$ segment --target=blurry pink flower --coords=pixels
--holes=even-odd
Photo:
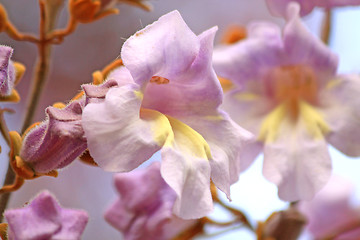
[[[46,109],[47,119],[38,125],[34,127],[25,135],[21,149],[20,154],[21,159],[29,164],[37,173],[46,173],[53,170],[65,167],[73,161],[85,151],[87,147],[86,141],[82,127],[81,122],[82,109],[85,101],[84,99],[71,102],[66,107],[61,109],[53,107],[49,107]]]
[[[0,96],[6,96],[10,95],[14,86],[15,80],[16,78],[14,65],[10,59],[12,55],[13,51],[14,50],[10,47],[2,45],[0,45]]]
[[[300,16],[304,16],[308,14],[316,7],[321,7],[327,9],[334,8],[332,7],[354,6],[360,5],[360,0],[266,0],[268,7],[273,15],[277,16],[281,16],[285,17],[286,15],[286,10],[288,3],[292,2],[296,2],[299,3],[300,7]]]
[[[15,209],[7,210],[4,214],[9,226],[8,235],[9,233],[9,240],[41,240],[45,239],[50,240],[60,239],[73,240],[78,240],[83,232],[88,221],[88,216],[86,212],[81,210],[66,209],[61,207],[53,196],[49,192],[45,191],[34,198],[29,205],[21,209]]]
[[[120,196],[118,200],[106,211],[105,218],[111,225],[123,233],[126,240],[154,240],[152,239],[163,240],[170,239],[195,222],[194,220],[181,220],[173,214],[173,207],[177,196],[173,189],[168,186],[161,176],[160,171],[160,163],[155,161],[151,166],[144,170],[138,170],[128,173],[122,173],[115,175],[115,186]]]
[[[119,83],[107,91],[105,99],[101,102],[87,104],[83,114],[83,125],[91,154],[100,167],[108,171],[131,171],[160,150],[162,158],[161,173],[165,181],[177,194],[174,210],[177,215],[183,218],[199,218],[209,213],[212,209],[212,199],[210,191],[210,175],[215,184],[229,196],[230,184],[238,181],[240,150],[251,134],[237,126],[218,107],[222,101],[222,92],[211,64],[213,41],[216,28],[210,29],[197,36],[190,30],[176,10],[166,15],[128,39],[123,45],[121,56],[125,66],[117,69],[107,78]],[[85,85],[84,90],[88,92]]]
[[[224,108],[236,122],[257,136],[259,142],[264,143],[264,157],[263,174],[270,181],[278,185],[280,198],[287,201],[293,201],[311,199],[327,182],[331,174],[331,160],[328,152],[327,143],[332,145],[349,156],[360,156],[360,104],[358,98],[360,91],[360,76],[337,76],[336,71],[339,59],[318,39],[309,33],[300,20],[299,15],[299,4],[293,3],[289,5],[287,23],[282,33],[278,27],[269,23],[257,23],[250,26],[248,38],[234,45],[221,47],[214,52],[214,67],[219,76],[226,78],[232,81],[236,85],[225,95]]]
[[[326,186],[317,194],[313,200],[301,202],[299,208],[307,216],[308,222],[307,228],[316,239],[324,238],[333,234],[340,230],[353,225],[356,223],[358,227],[349,229],[334,239],[340,240],[343,239],[359,239],[360,233],[360,225],[358,224],[360,220],[360,209],[355,209],[350,203],[350,199],[354,192],[354,187],[350,182],[338,177],[332,177]]]

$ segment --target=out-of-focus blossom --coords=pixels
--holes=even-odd
[[[183,220],[177,217],[173,213],[173,207],[177,196],[173,189],[168,186],[161,176],[160,171],[160,163],[155,161],[151,166],[144,170],[139,170],[128,173],[120,173],[115,176],[115,186],[120,196],[118,200],[106,211],[105,218],[111,225],[123,233],[126,240],[153,240],[151,239],[163,240],[170,239],[195,222],[194,220]]]
[[[64,239],[71,240],[75,240],[80,239],[81,235],[83,232],[88,221],[88,216],[85,211],[62,208],[53,196],[49,192],[45,191],[34,198],[29,205],[23,208],[7,210],[4,214],[8,224],[8,228],[9,240],[41,240],[45,239],[50,240]]]
[[[218,108],[222,100],[222,92],[211,64],[213,40],[217,28],[208,29],[197,37],[187,26],[178,12],[174,11],[166,15],[128,39],[123,45],[121,56],[125,66],[117,69],[110,74],[108,80],[116,81],[117,85],[108,90],[103,101],[96,103],[90,103],[85,107],[83,115],[83,125],[86,135],[90,152],[99,166],[108,171],[131,171],[160,150],[162,158],[161,173],[164,179],[177,194],[174,210],[177,215],[184,218],[200,218],[212,210],[212,200],[210,190],[210,175],[215,184],[229,196],[229,185],[238,180],[240,151],[245,141],[251,137],[250,133],[237,126]],[[253,153],[242,157],[251,157]],[[87,86],[83,87],[87,94]]]
[[[277,16],[281,16],[285,17],[286,15],[286,11],[287,5],[291,2],[295,2],[299,3],[300,7],[300,16],[304,16],[310,13],[315,7],[319,7],[323,8],[328,9],[335,7],[351,6],[355,6],[360,5],[360,0],[266,0],[268,7],[273,15]]]
[[[358,239],[360,235],[360,227],[359,223],[360,219],[360,209],[351,205],[350,200],[354,192],[354,186],[348,181],[339,177],[333,176],[326,186],[317,194],[313,200],[301,202],[299,208],[307,216],[308,222],[307,228],[317,240],[324,237],[332,235],[339,231],[343,233],[334,239],[340,240],[343,239]],[[357,227],[350,228],[356,224]]]
[[[143,9],[147,11],[151,11],[152,10],[152,6],[147,2],[149,1],[143,0],[101,0],[101,4],[102,8],[109,8],[113,7],[117,4],[123,3],[138,7]]]
[[[46,109],[47,119],[38,125],[33,127],[25,134],[20,153],[20,158],[31,166],[32,169],[39,173],[45,173],[55,169],[62,168],[68,165],[86,150],[87,146],[82,127],[81,122],[82,109],[84,104],[85,99],[80,99],[69,103],[66,107],[61,109],[54,107],[49,107]]]
[[[282,32],[278,27],[269,23],[255,23],[249,27],[249,37],[237,44],[221,48],[214,52],[214,67],[219,76],[229,79],[234,83],[234,87],[225,96],[224,107],[230,114],[235,121],[256,135],[259,141],[264,144],[264,157],[263,174],[269,180],[278,185],[280,198],[289,201],[294,201],[302,199],[311,199],[327,182],[331,174],[331,160],[328,152],[327,143],[331,144],[349,156],[360,156],[360,131],[360,117],[358,97],[360,93],[360,76],[336,76],[338,58],[321,41],[310,34],[299,19],[299,4],[293,3],[289,5],[287,23]]]
[[[13,49],[11,47],[0,45],[0,101],[11,101],[16,102],[20,100],[19,96],[16,90],[14,90],[14,87],[22,76],[25,70],[25,68],[22,64],[11,61],[11,57],[13,53]]]

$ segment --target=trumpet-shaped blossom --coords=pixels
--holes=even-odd
[[[353,185],[348,181],[339,177],[333,176],[325,187],[310,201],[305,201],[300,203],[300,209],[306,216],[308,220],[307,228],[316,239],[322,239],[328,236],[331,236],[337,232],[341,232],[342,233],[334,238],[338,240],[345,239],[358,239],[360,235],[360,228],[358,224],[360,217],[360,212],[358,206],[356,209],[350,202],[355,190]]]
[[[278,185],[280,198],[289,201],[294,201],[302,199],[310,199],[325,185],[331,174],[331,161],[328,151],[327,142],[349,156],[360,156],[360,135],[359,107],[358,96],[360,92],[360,76],[336,75],[338,59],[321,41],[309,33],[302,23],[299,16],[299,5],[295,3],[289,5],[287,23],[282,31],[276,26],[269,23],[256,23],[250,26],[248,39],[228,47],[220,48],[214,52],[214,67],[218,75],[232,81],[235,85],[225,96],[224,107],[236,122],[250,131],[257,136],[259,142],[263,144],[264,157],[263,174],[269,180]]]
[[[234,124],[225,113],[217,109],[223,100],[220,86],[211,64],[213,40],[217,28],[210,29],[197,36],[187,26],[178,12],[174,11],[162,17],[156,22],[148,26],[131,37],[124,44],[120,55],[125,65],[116,69],[108,76],[108,81],[116,81],[117,85],[103,92],[106,97],[101,101],[88,103],[84,110],[82,123],[88,142],[89,151],[99,166],[108,171],[131,171],[160,150],[162,159],[161,173],[165,181],[178,194],[173,208],[177,215],[184,218],[197,218],[205,215],[212,210],[212,200],[210,190],[210,177],[219,188],[229,195],[229,185],[237,180],[240,166],[239,157],[250,158],[253,154],[240,154],[241,147],[252,135]],[[84,86],[85,93],[96,92],[93,86]]]
[[[319,7],[323,8],[328,9],[335,7],[351,6],[355,6],[360,5],[360,0],[266,0],[268,7],[273,15],[277,16],[281,16],[285,17],[286,15],[286,11],[287,5],[291,2],[297,2],[300,6],[300,16],[304,16],[310,13],[315,7]]]
[[[115,176],[115,186],[120,196],[118,200],[106,211],[105,218],[111,225],[123,233],[126,240],[153,240],[151,239],[165,240],[174,237],[181,231],[193,224],[195,220],[183,220],[176,217],[173,213],[173,206],[176,199],[176,194],[174,190],[168,186],[161,176],[160,171],[160,166],[159,162],[155,162],[151,166],[144,170],[139,170],[128,173],[120,173]]]
[[[15,68],[12,61],[10,60],[13,52],[13,49],[10,47],[2,45],[0,45],[0,96],[7,96],[11,94],[16,80]]]
[[[46,173],[52,170],[65,167],[69,164],[85,151],[87,147],[86,141],[81,123],[82,109],[85,103],[85,99],[81,99],[72,102],[64,108],[48,107],[46,110],[47,119],[38,125],[34,127],[25,135],[21,149],[20,154],[21,159],[30,165],[32,169],[39,173]]]
[[[63,239],[72,240],[79,240],[82,234],[88,221],[88,216],[86,212],[81,210],[67,209],[61,207],[53,196],[45,190],[32,200],[29,205],[23,208],[7,210],[4,214],[9,226],[8,235],[9,233],[9,240],[44,240],[42,239],[53,240]]]

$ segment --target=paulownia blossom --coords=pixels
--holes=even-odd
[[[280,198],[289,201],[294,201],[302,199],[310,199],[325,185],[331,174],[331,161],[328,151],[327,143],[331,144],[344,153],[350,156],[360,156],[360,117],[358,97],[360,92],[360,77],[353,75],[336,75],[338,59],[320,40],[310,34],[300,20],[299,15],[299,5],[294,3],[289,5],[287,19],[287,23],[282,32],[278,27],[269,23],[257,23],[249,26],[249,38],[229,47],[219,48],[214,54],[214,67],[218,75],[232,81],[235,85],[225,96],[224,107],[235,121],[256,135],[258,139],[264,146],[264,157],[263,174],[269,180],[278,185]]]
[[[162,240],[170,239],[182,231],[196,222],[193,220],[183,220],[177,217],[173,213],[173,206],[176,199],[176,194],[172,188],[170,188],[162,178],[160,172],[160,166],[159,162],[155,162],[151,166],[144,170],[138,170],[128,173],[120,173],[115,176],[115,186],[120,196],[112,206],[108,208],[105,214],[105,219],[114,227],[123,233],[126,240],[151,240],[153,239]]]
[[[300,202],[300,210],[305,213],[308,220],[307,228],[311,233],[315,239],[324,239],[329,236],[337,235],[334,239],[338,240],[345,239],[359,239],[360,233],[360,227],[359,223],[360,217],[360,210],[357,206],[356,209],[351,203],[351,199],[355,193],[353,183],[339,177],[333,176],[325,187],[310,201]]]
[[[212,200],[210,190],[210,175],[215,184],[229,196],[229,185],[238,180],[240,151],[245,140],[251,137],[250,133],[238,127],[218,107],[222,101],[221,89],[211,65],[213,40],[217,28],[208,29],[197,37],[187,26],[178,12],[174,11],[166,15],[128,39],[123,45],[121,56],[125,66],[118,68],[111,73],[107,80],[117,81],[117,85],[108,90],[103,101],[90,103],[85,107],[82,121],[90,153],[99,166],[108,171],[131,171],[160,150],[162,159],[161,173],[167,184],[176,191],[177,197],[173,208],[177,215],[184,218],[200,218],[212,210]],[[88,87],[84,86],[85,93],[89,95]]]
[[[88,216],[86,212],[81,210],[67,209],[60,206],[55,198],[49,193],[49,192],[44,191],[32,200],[29,205],[23,208],[7,210],[4,214],[9,226],[8,235],[9,233],[9,240],[56,240],[60,239],[75,240],[79,240],[83,232],[88,221]]]
[[[351,6],[355,6],[360,5],[360,0],[266,0],[268,6],[272,14],[276,16],[286,16],[286,10],[288,3],[292,2],[296,2],[299,3],[300,7],[300,16],[304,16],[310,13],[315,7],[319,7],[323,8],[328,9],[335,7]]]

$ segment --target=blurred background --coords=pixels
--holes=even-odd
[[[285,24],[282,19],[272,17],[268,11],[264,0],[243,1],[235,0],[154,0],[150,2],[154,10],[149,12],[123,4],[118,6],[121,14],[108,17],[90,24],[81,24],[73,34],[66,38],[63,44],[53,47],[50,77],[44,91],[37,111],[35,120],[40,121],[45,118],[44,109],[55,102],[62,101],[66,102],[74,96],[80,89],[81,84],[91,82],[91,75],[95,70],[99,70],[119,56],[121,47],[124,41],[138,30],[157,19],[162,15],[175,9],[179,10],[189,27],[197,34],[215,25],[220,26],[215,44],[219,42],[222,35],[228,26],[236,24],[245,25],[249,22],[263,20],[275,22],[280,25]],[[64,207],[84,209],[89,212],[90,221],[86,228],[83,239],[121,239],[121,234],[107,224],[103,219],[103,212],[116,197],[111,173],[107,173],[98,168],[91,167],[76,161],[68,167],[59,171],[59,177],[55,179],[46,177],[27,182],[21,189],[12,195],[10,207],[21,207],[43,189],[49,189],[56,197]],[[243,210],[253,222],[265,220],[272,212],[287,208],[287,203],[281,201],[277,196],[277,188],[262,177],[262,156],[259,156],[255,163],[245,172],[241,175],[238,183],[232,186],[232,204]],[[340,55],[340,73],[359,72],[360,68],[360,29],[356,27],[355,23],[360,22],[360,7],[358,8],[344,8],[335,10],[333,17],[334,21],[330,44],[333,51]],[[10,130],[20,130],[24,109],[37,50],[33,44],[14,41],[2,33],[0,37],[0,44],[8,45],[14,48],[13,60],[21,62],[26,65],[27,69],[25,76],[17,87],[23,100],[18,104],[9,104],[5,106],[16,109],[16,113],[6,117]],[[0,0],[8,12],[9,18],[20,31],[38,33],[39,11],[37,0]],[[350,180],[356,185],[357,192],[354,196],[353,203],[360,203],[360,159],[351,159],[331,148],[334,169],[334,173]],[[322,10],[317,10],[305,18],[306,23],[314,34],[318,35],[323,14]],[[241,229],[237,229],[225,234],[214,236],[208,239],[255,239],[253,235]],[[0,165],[0,178],[4,178],[6,171],[8,150],[2,142],[3,150],[1,154]],[[67,20],[67,10],[64,6],[59,23],[59,27],[65,27]],[[216,208],[212,216],[218,219],[226,219],[226,214]],[[303,239],[309,239],[309,235],[304,234]],[[153,159],[160,159],[156,153]]]

